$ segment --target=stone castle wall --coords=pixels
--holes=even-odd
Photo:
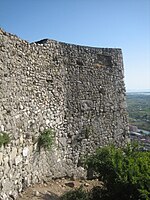
[[[5,132],[10,135],[11,140],[9,144],[0,148],[0,198],[5,200],[16,196],[26,187],[35,183],[44,181],[48,179],[69,176],[81,176],[85,175],[84,169],[80,165],[80,158],[84,155],[93,151],[97,147],[105,145],[112,142],[118,145],[122,145],[126,143],[128,136],[128,122],[127,118],[123,69],[122,53],[120,49],[96,48],[67,44],[51,40],[45,40],[30,44],[23,40],[0,29],[0,132]],[[48,127],[55,131],[55,141],[52,150],[48,152],[44,150],[37,151],[37,140],[39,135]]]

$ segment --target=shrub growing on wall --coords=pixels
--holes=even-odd
[[[50,150],[52,147],[53,141],[54,143],[54,138],[55,134],[53,130],[51,129],[47,129],[45,130],[39,135],[38,139],[38,143],[37,143],[39,150],[42,148],[44,148],[46,150]]]
[[[10,138],[8,134],[4,132],[0,133],[0,148],[3,144],[4,146],[10,142]]]

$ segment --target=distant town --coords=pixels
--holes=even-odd
[[[142,150],[150,151],[150,92],[128,92],[127,95],[127,107],[129,115],[129,120],[130,126],[129,124],[130,138],[132,142],[138,141],[136,142],[140,143]]]

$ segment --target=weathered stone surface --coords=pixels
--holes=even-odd
[[[23,150],[23,156],[26,157],[28,156],[29,152],[28,146],[27,148],[26,146]]]
[[[0,177],[1,175],[0,185],[4,185],[0,193],[0,198],[7,199],[10,193],[16,196],[24,188],[35,183],[45,181],[48,179],[70,176],[70,177],[86,177],[86,172],[80,165],[80,159],[85,153],[94,151],[97,147],[113,142],[117,145],[123,145],[127,142],[128,136],[128,122],[126,109],[125,94],[122,54],[121,49],[97,48],[87,47],[67,44],[47,39],[43,42],[29,44],[29,43],[20,39],[16,36],[7,33],[0,29],[0,132],[4,131],[12,135],[10,144],[0,148]],[[51,128],[55,133],[52,149],[48,152],[38,148],[38,137],[46,128]]]
[[[1,151],[0,153],[0,165],[1,165],[3,157],[3,153]]]
[[[15,164],[18,165],[22,160],[22,159],[21,155],[20,155],[16,157],[15,160]]]
[[[38,192],[37,190],[33,192],[34,195],[38,197],[39,196],[40,196],[39,190]]]
[[[2,188],[4,192],[8,192],[9,191],[10,193],[12,186],[12,182],[10,182],[8,178],[6,180],[5,178],[2,182]]]
[[[10,154],[10,159],[13,160],[14,160],[17,154],[17,148],[16,147],[12,147],[12,150]]]

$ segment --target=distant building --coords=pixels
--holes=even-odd
[[[129,125],[129,131],[132,132],[138,132],[138,127],[137,126]]]

